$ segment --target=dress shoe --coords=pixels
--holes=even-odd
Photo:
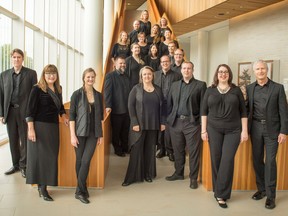
[[[275,199],[273,198],[267,198],[265,204],[265,208],[270,209],[274,209],[276,207],[275,203]]]
[[[45,201],[54,201],[52,197],[49,195],[47,190],[42,188],[40,188],[39,196],[42,196]]]
[[[120,157],[125,157],[125,153],[123,152],[115,152],[116,155]]]
[[[152,179],[150,177],[146,177],[143,179],[147,182],[152,183]]]
[[[166,152],[162,150],[160,150],[158,154],[157,153],[156,158],[162,158],[166,156]]]
[[[174,162],[175,161],[174,154],[168,154],[168,157],[170,161]]]
[[[10,175],[14,173],[19,171],[20,170],[19,167],[13,167],[15,166],[11,167],[7,172],[6,170],[5,175]]]
[[[215,197],[216,200],[218,204],[221,208],[227,208],[228,206],[225,199],[221,198],[219,198]]]
[[[83,203],[86,204],[90,203],[90,202],[84,195],[80,194],[75,194],[75,198],[79,200]]]
[[[21,174],[23,178],[26,178],[26,169],[20,168]]]
[[[132,183],[124,182],[123,182],[122,185],[124,187],[128,186]]]
[[[265,197],[266,196],[266,192],[264,191],[257,191],[252,197],[252,199],[257,200],[259,200]]]
[[[168,181],[183,180],[184,180],[184,176],[180,175],[178,175],[175,173],[171,176],[167,176],[165,179]]]
[[[198,183],[196,179],[190,179],[190,188],[193,189],[197,189],[198,187]]]

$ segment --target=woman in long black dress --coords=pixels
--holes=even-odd
[[[88,176],[90,164],[92,158],[97,145],[101,144],[102,136],[102,127],[101,122],[103,119],[103,112],[102,95],[97,91],[93,87],[95,82],[96,74],[92,68],[87,68],[83,73],[82,79],[83,83],[83,87],[75,91],[71,97],[70,108],[70,125],[71,145],[75,148],[76,158],[76,164],[77,186],[75,194],[75,198],[80,200],[83,203],[87,204],[91,201],[88,200],[89,194],[87,189],[86,182]]]
[[[129,140],[131,147],[130,159],[125,179],[122,186],[127,186],[135,182],[141,182],[145,181],[151,183],[152,179],[156,177],[156,166],[155,153],[158,135],[159,130],[165,130],[164,121],[165,121],[164,112],[165,106],[163,103],[163,96],[161,88],[153,84],[154,71],[151,67],[146,66],[140,70],[140,83],[133,87],[129,95],[128,104],[128,108],[131,121],[130,127]]]
[[[130,86],[132,87],[137,84],[139,83],[139,72],[140,70],[145,64],[144,60],[141,58],[140,53],[140,45],[139,47],[138,43],[134,43],[131,45],[131,49],[132,55],[130,56],[125,59],[126,64],[126,68],[125,72],[129,78],[130,82]]]
[[[138,35],[138,44],[140,47],[140,53],[141,59],[146,59],[144,58],[148,55],[149,51],[149,46],[146,41],[146,37],[144,32],[140,32]]]
[[[150,44],[149,52],[145,59],[145,62],[146,66],[149,66],[153,68],[155,72],[156,71],[159,70],[160,62],[160,60],[158,56],[158,48],[156,44],[152,44],[151,46]]]
[[[62,100],[62,90],[59,83],[59,75],[56,66],[50,64],[45,67],[44,68],[40,79],[37,85],[34,86],[31,91],[27,107],[26,120],[28,124],[27,160],[26,184],[38,184],[38,188],[39,196],[44,198],[47,201],[53,201],[53,198],[48,194],[47,185],[52,186],[57,186],[58,182],[58,163],[59,141],[59,121],[58,116],[61,115],[65,124],[68,126],[68,119],[66,116]]]
[[[158,24],[154,24],[152,27],[151,32],[151,34],[146,37],[147,43],[148,45],[155,44],[158,46],[159,46],[161,42],[160,31],[160,26]]]
[[[151,22],[149,20],[149,14],[147,10],[143,10],[141,14],[140,20],[138,21],[140,21],[140,25],[139,32],[144,32],[147,38],[148,35],[150,35],[151,31]]]

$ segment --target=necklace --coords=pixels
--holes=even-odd
[[[218,91],[220,92],[218,93],[225,94],[230,90],[230,86],[227,86],[227,87],[223,89],[218,86],[217,87]]]
[[[154,87],[152,85],[151,87],[149,86],[150,87],[144,86],[144,90],[148,92],[152,92],[154,89]]]

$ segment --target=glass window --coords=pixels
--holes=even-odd
[[[24,64],[26,67],[33,68],[34,64],[33,63],[33,43],[34,39],[33,34],[33,30],[27,27],[25,27],[25,55]]]
[[[34,0],[26,0],[26,8],[25,17],[26,21],[27,21],[33,24],[34,22]]]
[[[1,6],[11,11],[12,9],[12,0],[1,0],[0,2],[0,6]]]
[[[9,18],[1,14],[0,15],[0,72],[6,70],[11,67],[11,60],[10,55],[11,49],[12,27],[12,20]]]

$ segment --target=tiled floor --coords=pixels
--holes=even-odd
[[[49,187],[50,195],[56,200],[53,202],[48,202],[38,197],[36,189],[26,184],[19,172],[10,176],[5,176],[4,173],[10,167],[11,163],[10,158],[9,145],[0,146],[0,216],[74,216],[83,215],[87,216],[91,215],[108,216],[166,216],[207,216],[229,216],[271,215],[280,216],[287,216],[288,196],[288,191],[278,191],[276,201],[277,207],[273,210],[268,210],[264,208],[265,199],[259,201],[255,201],[250,198],[254,191],[233,191],[231,200],[228,201],[229,209],[221,209],[213,198],[212,192],[208,192],[201,186],[196,190],[189,189],[189,181],[186,171],[185,181],[167,182],[164,177],[173,173],[173,164],[166,158],[157,160],[157,169],[158,175],[153,183],[143,183],[133,184],[127,187],[121,186],[126,170],[129,157],[121,158],[111,155],[109,172],[107,177],[105,189],[101,190],[97,189],[90,189],[90,199],[91,203],[87,206],[74,198],[74,188],[65,188]]]

